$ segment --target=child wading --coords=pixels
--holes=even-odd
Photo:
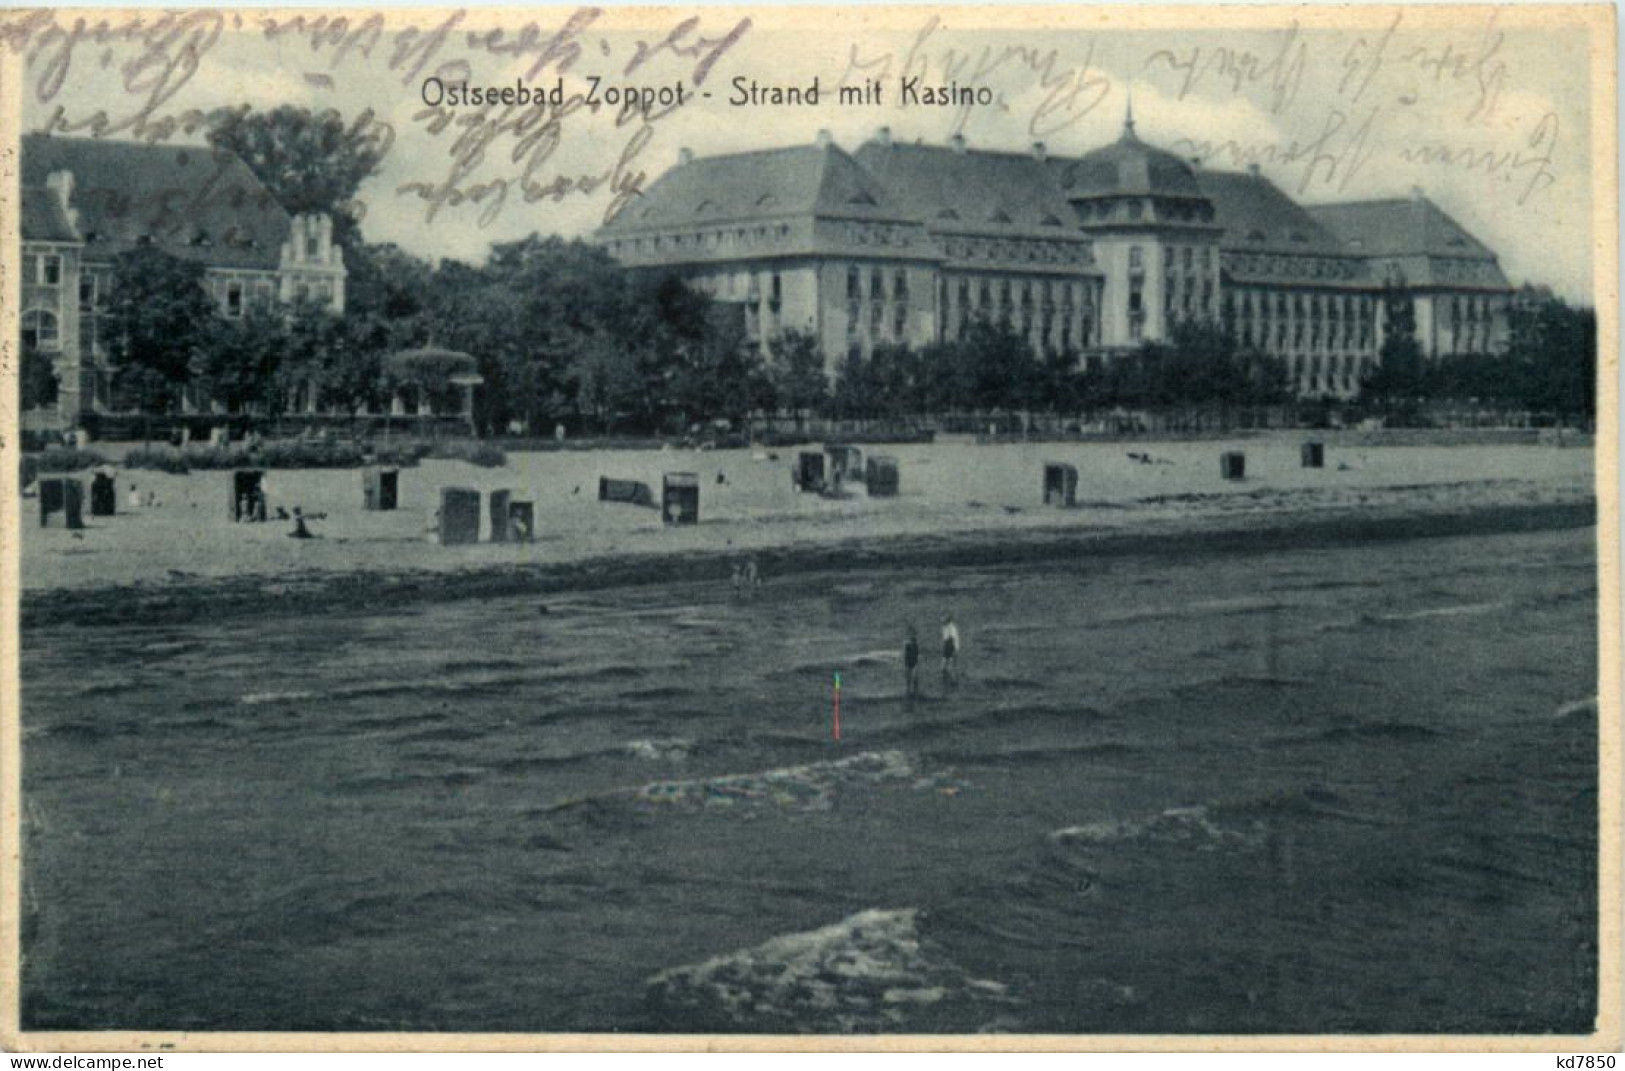
[[[961,647],[960,637],[953,616],[950,612],[944,619],[941,633],[942,641],[942,661],[941,674],[945,683],[957,683],[957,655]]]
[[[915,626],[909,625],[907,631],[907,637],[903,650],[903,662],[905,670],[905,684],[907,697],[912,698],[919,694],[918,672],[919,650]]]

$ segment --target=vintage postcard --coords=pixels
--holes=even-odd
[[[1358,1048],[1592,1050],[1619,1045],[1619,676],[1615,27],[1612,7],[744,7],[12,10],[0,15],[4,590],[3,1043],[27,1050],[559,1048]]]

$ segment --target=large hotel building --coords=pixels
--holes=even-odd
[[[1350,397],[1376,361],[1383,334],[1382,290],[1390,282],[1403,285],[1413,302],[1419,341],[1429,356],[1491,352],[1505,346],[1511,289],[1494,253],[1416,189],[1406,198],[1302,206],[1257,170],[1214,171],[1141,141],[1129,117],[1118,140],[1075,159],[1049,154],[1040,142],[1024,153],[977,151],[957,137],[944,146],[897,142],[885,128],[851,154],[822,133],[813,145],[699,158],[683,151],[678,162],[596,234],[597,241],[628,267],[672,268],[720,301],[741,304],[748,334],[766,350],[783,331],[807,331],[819,338],[828,366],[888,342],[918,346],[952,338],[978,316],[1001,319],[1025,334],[1038,352],[1073,351],[1093,363],[1167,336],[1180,319],[1222,320],[1244,344],[1285,359],[1300,395]]]

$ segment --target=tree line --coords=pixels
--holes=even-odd
[[[365,243],[354,194],[378,163],[378,146],[334,113],[283,107],[267,112],[230,111],[208,134],[212,143],[233,150],[290,212],[329,212],[349,270],[342,316],[310,302],[276,309],[246,304],[240,317],[224,317],[204,287],[203,266],[143,246],[117,257],[100,331],[116,367],[115,406],[157,413],[174,411],[184,390],[236,412],[277,413],[308,397],[321,411],[349,413],[386,408],[394,388],[384,358],[392,352],[431,344],[472,354],[486,383],[476,396],[476,423],[489,430],[571,423],[599,433],[677,431],[701,423],[772,412],[905,422],[934,415],[1262,406],[1289,402],[1295,396],[1285,362],[1240,345],[1221,324],[1176,323],[1168,338],[1107,359],[1082,360],[1076,352],[1036,354],[1026,338],[998,320],[973,323],[956,338],[920,347],[885,345],[844,358],[829,376],[816,338],[793,332],[773,340],[765,353],[747,339],[740,309],[711,299],[674,276],[622,268],[603,250],[582,241],[538,236],[494,245],[485,263],[427,262],[395,246]],[[1523,294],[1512,314],[1511,344],[1505,354],[1423,360],[1409,294],[1395,286],[1383,295],[1388,325],[1378,367],[1362,384],[1365,407],[1403,416],[1448,399],[1594,418],[1595,315],[1545,295]],[[47,404],[54,390],[48,359],[24,352],[23,404]],[[430,400],[452,408],[456,391],[429,383]]]
[[[1501,413],[1534,413],[1585,424],[1595,422],[1597,322],[1593,308],[1572,306],[1546,291],[1526,286],[1515,295],[1508,314],[1508,343],[1504,351],[1486,354],[1459,354],[1427,359],[1417,339],[1413,299],[1400,287],[1388,287],[1383,294],[1386,329],[1377,367],[1362,381],[1361,404],[1403,422],[1422,422],[1429,410],[1448,406],[1469,407]]]

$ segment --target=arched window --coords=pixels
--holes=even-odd
[[[57,315],[47,310],[33,309],[24,313],[21,318],[21,335],[24,345],[46,351],[57,351],[61,348]]]

